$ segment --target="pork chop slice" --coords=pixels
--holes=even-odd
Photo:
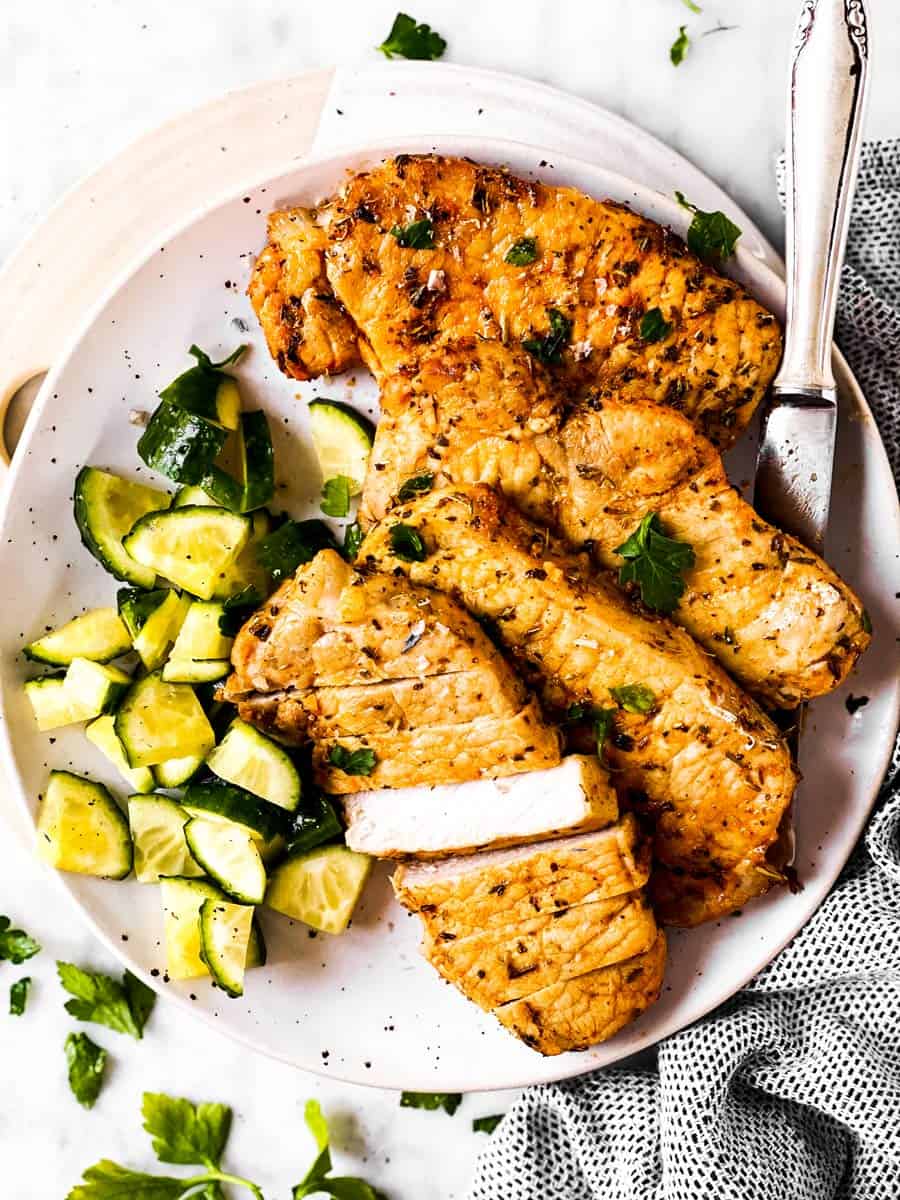
[[[584,1050],[608,1039],[636,1018],[657,1000],[662,986],[666,960],[666,936],[660,931],[650,949],[631,958],[570,979],[557,981],[523,998],[501,1005],[493,1010],[493,1015],[510,1031],[531,1048],[547,1056],[570,1051]]]
[[[595,755],[568,755],[557,766],[499,778],[474,780],[464,783],[365,791],[345,796],[343,803],[348,847],[383,859],[410,856],[427,859],[450,854],[464,854],[488,847],[509,846],[544,838],[602,828],[617,820],[618,804],[607,773]]]
[[[514,848],[494,850],[436,862],[397,866],[391,880],[399,903],[421,916],[426,930],[437,939],[446,932],[458,938],[474,928],[495,929],[544,913],[554,914],[578,905],[621,895],[643,887],[649,876],[649,844],[641,838],[633,814],[626,814],[618,823],[606,829]]]
[[[657,928],[653,913],[642,891],[576,906],[557,914],[537,914],[524,922],[485,930],[472,923],[467,934],[426,934],[422,952],[443,977],[457,986],[471,1001],[488,1010],[533,993],[545,987],[630,958],[647,951],[657,938]]]

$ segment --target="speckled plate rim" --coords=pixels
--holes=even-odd
[[[164,239],[155,239],[144,255],[125,270],[84,318],[44,382],[19,441],[23,450],[31,445],[45,408],[58,380],[106,305],[163,245],[217,209],[264,185],[277,197],[281,186],[293,179],[289,192],[302,187],[302,176],[329,172],[337,182],[345,171],[396,153],[438,151],[498,162],[514,161],[518,155],[548,157],[559,170],[558,178],[580,173],[615,184],[608,191],[629,193],[638,209],[684,233],[687,218],[672,199],[611,170],[536,146],[501,139],[443,136],[433,139],[393,139],[291,164],[285,171],[250,181],[197,208],[189,217],[174,224]],[[466,1072],[442,1071],[440,1090],[464,1091],[514,1087],[568,1078],[610,1064],[648,1047],[696,1021],[743,987],[787,944],[818,908],[858,839],[878,792],[875,785],[843,833],[840,854],[832,869],[805,892],[805,899],[762,954],[745,958],[711,1001],[681,1010],[675,1019],[654,1021],[654,1009],[609,1042],[585,1052],[551,1058],[529,1057],[532,1068],[499,1078],[471,1082]],[[132,958],[113,934],[102,926],[72,890],[66,875],[48,869],[92,930],[110,952],[151,987],[229,1037],[270,1056],[333,1079],[378,1087],[435,1090],[435,1079],[412,1063],[408,1074],[387,1079],[345,1070],[324,1070],[314,1058],[280,1053],[229,1027],[173,991],[163,989],[144,966]],[[878,441],[874,461],[894,500],[891,521],[884,520],[890,542],[900,549],[900,514],[886,453],[860,388],[840,355],[835,355],[843,396],[869,421]],[[783,308],[783,281],[756,256],[738,251],[733,273],[751,281],[753,290],[781,298],[774,308]],[[33,825],[31,807],[22,783],[8,729],[4,701],[0,693],[0,755],[27,823]],[[2,534],[19,475],[28,470],[27,454],[15,454],[0,510],[0,530]],[[890,756],[894,738],[885,734],[879,741],[875,775],[882,776]],[[900,712],[900,683],[897,679],[889,702],[894,729]]]

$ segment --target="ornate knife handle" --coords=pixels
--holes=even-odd
[[[867,89],[868,59],[867,18],[863,0],[805,0],[796,33],[792,56],[789,95],[787,162],[787,332],[783,361],[772,388],[776,392],[835,397],[831,355],[837,291],[843,260],[858,162]]]

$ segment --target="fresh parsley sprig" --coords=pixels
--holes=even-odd
[[[14,981],[10,987],[9,1014],[17,1016],[24,1015],[28,999],[29,991],[32,981],[30,977],[26,976]]]
[[[374,771],[377,761],[377,757],[374,751],[369,748],[364,747],[351,751],[338,743],[329,748],[328,763],[340,770],[345,774],[356,776],[368,776]]]
[[[504,1114],[494,1114],[473,1119],[472,1126],[473,1132],[481,1132],[491,1135],[503,1119]]]
[[[458,1093],[422,1093],[407,1091],[401,1093],[400,1106],[406,1108],[415,1108],[430,1111],[442,1110],[449,1115],[454,1115],[462,1100],[462,1095]]]
[[[690,47],[690,39],[687,33],[685,25],[681,25],[677,36],[670,48],[670,60],[673,66],[679,66],[684,61]]]
[[[85,1033],[69,1033],[64,1046],[68,1067],[68,1079],[70,1088],[77,1101],[84,1107],[88,1109],[92,1108],[98,1097],[102,1088],[107,1057],[107,1051],[96,1044]]]
[[[561,362],[563,350],[571,341],[573,321],[560,310],[552,307],[547,309],[549,330],[541,335],[535,335],[522,339],[521,346],[531,355],[546,365],[556,365]]]
[[[433,61],[439,59],[446,49],[447,41],[425,23],[417,23],[413,17],[401,12],[397,14],[387,38],[377,48],[389,59],[396,55],[412,60]]]
[[[10,919],[5,916],[0,916],[0,960],[9,961],[18,966],[41,951],[41,945],[21,929],[12,928]]]
[[[694,549],[688,544],[669,537],[664,533],[657,513],[648,513],[624,543],[615,548],[615,552],[626,559],[619,571],[619,582],[623,584],[636,583],[639,587],[642,601],[649,607],[665,614],[674,610],[686,588],[683,572],[695,565]]]
[[[694,215],[686,237],[689,249],[699,257],[705,260],[726,260],[734,254],[736,244],[743,231],[721,211],[704,212],[687,199],[681,191],[675,191],[675,197],[679,204]]]
[[[293,1189],[292,1200],[303,1200],[307,1197],[317,1195],[331,1196],[336,1200],[386,1200],[383,1194],[365,1181],[356,1177],[331,1177],[332,1163],[330,1152],[328,1125],[317,1101],[310,1100],[306,1103],[304,1116],[307,1126],[315,1140],[318,1152],[316,1158],[304,1177]]]
[[[127,970],[121,982],[107,975],[86,971],[72,964],[57,962],[58,977],[64,988],[73,998],[66,1002],[65,1009],[77,1019],[101,1024],[117,1032],[128,1034],[139,1040],[155,1003],[155,993]]]

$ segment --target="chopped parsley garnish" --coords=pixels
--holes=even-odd
[[[74,998],[66,1002],[65,1009],[76,1019],[102,1024],[115,1031],[140,1039],[155,1002],[155,993],[127,970],[121,982],[107,975],[82,970],[72,964],[57,962],[57,970],[63,987]]]
[[[685,590],[683,572],[694,565],[695,557],[692,546],[668,537],[663,531],[657,513],[648,513],[625,542],[614,550],[626,560],[619,572],[620,584],[637,583],[640,589],[641,598],[648,607],[664,613],[673,611]]]
[[[350,506],[351,480],[346,475],[339,475],[331,479],[325,481],[322,491],[321,510],[325,515],[335,518],[342,518],[348,515]]]
[[[724,260],[734,255],[736,243],[743,231],[737,226],[721,211],[705,212],[687,200],[682,192],[676,190],[675,197],[679,204],[694,215],[686,237],[689,249],[699,257],[706,260],[718,258]]]
[[[10,990],[10,996],[9,1011],[10,1015],[20,1016],[25,1013],[29,991],[32,982],[31,978],[26,976],[12,983]]]
[[[263,602],[265,598],[259,590],[252,585],[249,585],[223,602],[222,609],[218,622],[219,631],[226,637],[235,637],[247,620]]]
[[[351,562],[356,559],[358,552],[364,538],[364,534],[358,522],[354,522],[345,528],[344,537],[343,552],[344,558]]]
[[[228,1106],[217,1103],[201,1103],[196,1105],[185,1099],[175,1098],[159,1093],[144,1093],[142,1109],[145,1131],[150,1135],[155,1154],[160,1161],[177,1164],[220,1163],[230,1131],[232,1114]]]
[[[592,711],[597,754],[601,761],[605,761],[605,744],[614,731],[615,710],[611,708],[599,708]]]
[[[865,633],[871,635],[873,632],[873,626],[870,615],[866,609],[863,609],[861,615],[861,627]]]
[[[0,960],[11,961],[14,965],[19,965],[35,955],[41,950],[40,944],[21,929],[11,928],[10,918],[0,915]]]
[[[664,340],[671,334],[673,326],[665,320],[660,309],[656,307],[645,312],[640,322],[639,331],[641,339],[645,342],[652,343]]]
[[[443,54],[448,43],[426,23],[417,23],[414,18],[404,13],[398,13],[388,36],[378,49],[389,59],[396,55],[413,60],[438,60]]]
[[[452,1116],[457,1111],[462,1099],[461,1093],[423,1093],[403,1091],[401,1095],[400,1107],[415,1108],[430,1111],[442,1110]]]
[[[287,521],[257,544],[257,557],[261,565],[269,574],[274,585],[294,574],[298,566],[310,562],[321,549],[338,549],[333,533],[325,523],[316,518],[302,521]]]
[[[502,1120],[505,1114],[496,1114],[475,1118],[472,1123],[472,1128],[474,1132],[480,1132],[492,1134]]]
[[[358,776],[369,776],[375,768],[377,759],[374,751],[366,747],[351,751],[339,744],[335,744],[329,749],[328,762],[347,775]]]
[[[691,43],[686,31],[686,26],[680,26],[678,35],[670,48],[670,60],[674,66],[678,66],[684,61]]]
[[[431,220],[426,217],[404,226],[395,223],[390,232],[401,247],[413,249],[434,249],[434,226]]]
[[[610,688],[610,693],[622,709],[633,714],[646,715],[654,711],[657,706],[657,701],[655,693],[645,685],[637,683]]]
[[[525,266],[534,262],[538,258],[537,241],[535,237],[523,237],[515,242],[507,252],[504,258],[505,263],[515,266]]]
[[[586,719],[591,715],[593,710],[591,705],[583,702],[578,702],[568,706],[566,717],[567,721],[578,721]]]
[[[389,527],[389,539],[392,552],[400,559],[410,562],[423,562],[427,556],[427,552],[423,538],[414,526],[400,523]]]
[[[85,1108],[92,1108],[101,1091],[107,1055],[107,1051],[97,1045],[84,1033],[70,1033],[65,1042],[65,1051],[68,1067],[68,1079],[70,1088],[77,1101]]]
[[[522,340],[521,345],[530,354],[546,365],[555,365],[561,361],[563,349],[570,343],[573,326],[573,321],[557,308],[547,308],[549,331],[542,335],[529,337]]]
[[[432,489],[434,481],[433,473],[426,472],[409,478],[402,484],[397,494],[397,500],[401,502],[412,500],[417,496],[428,492]]]
[[[362,1179],[354,1177],[330,1177],[332,1163],[330,1154],[328,1125],[317,1100],[308,1100],[305,1109],[305,1121],[316,1142],[318,1154],[303,1180],[293,1188],[292,1200],[303,1200],[307,1197],[320,1195],[333,1197],[337,1200],[385,1200],[384,1195]]]

